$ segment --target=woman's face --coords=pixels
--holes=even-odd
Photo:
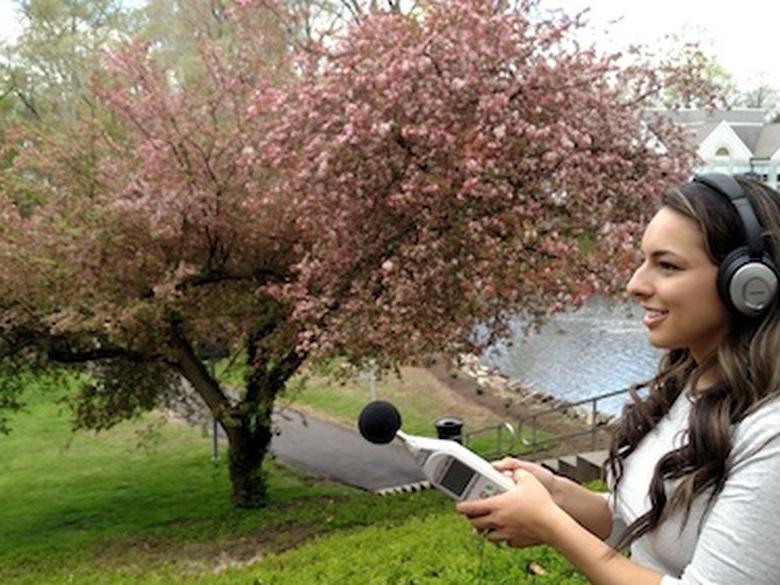
[[[627,286],[628,292],[639,300],[644,310],[643,324],[647,327],[649,340],[655,347],[667,349],[688,348],[695,360],[700,363],[717,347],[727,329],[728,313],[717,292],[717,266],[711,262],[706,252],[703,235],[694,221],[668,207],[662,207],[647,226],[642,241],[643,262],[635,272]]]

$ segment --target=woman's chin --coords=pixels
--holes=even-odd
[[[653,335],[652,331],[647,337],[649,344],[658,349],[667,350],[675,349],[674,344],[670,344],[669,341],[658,335]]]

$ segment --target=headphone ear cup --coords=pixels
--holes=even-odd
[[[753,317],[760,314],[769,307],[777,296],[778,284],[778,271],[769,257],[765,255],[760,261],[750,257],[747,245],[731,252],[720,264],[718,276],[718,289],[722,299],[731,308],[744,315]]]

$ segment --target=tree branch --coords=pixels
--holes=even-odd
[[[135,362],[148,361],[156,357],[128,350],[123,348],[115,347],[98,348],[91,350],[81,351],[63,347],[54,346],[47,349],[47,356],[50,360],[62,363],[74,364],[75,363],[84,363],[108,359],[123,358]]]
[[[184,279],[176,285],[176,290],[179,291],[192,287],[196,287],[224,282],[256,281],[260,283],[279,282],[286,282],[290,276],[286,273],[269,269],[262,269],[255,271],[243,273],[233,273],[217,269],[213,269],[201,274],[191,276]]]
[[[210,374],[200,359],[196,355],[194,349],[182,330],[180,324],[174,321],[171,325],[171,342],[177,358],[176,366],[182,376],[190,382],[195,390],[204,400],[215,417],[220,419],[229,405],[228,399],[215,379]]]

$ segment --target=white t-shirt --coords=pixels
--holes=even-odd
[[[683,511],[677,511],[653,531],[636,540],[631,547],[631,560],[665,575],[661,585],[780,585],[780,436],[780,400],[776,400],[746,418],[734,428],[731,471],[722,491],[707,510],[708,496],[702,493],[693,503],[688,522],[683,526]],[[690,393],[685,391],[677,399],[669,412],[643,440],[625,462],[624,473],[618,491],[608,498],[615,521],[629,524],[650,509],[649,486],[656,464],[661,457],[687,440],[686,432],[691,405]],[[672,484],[667,484],[667,495],[671,494]]]

